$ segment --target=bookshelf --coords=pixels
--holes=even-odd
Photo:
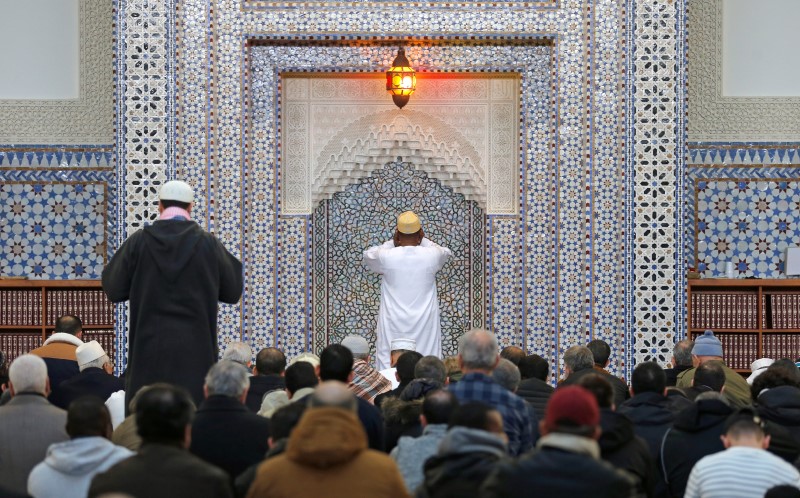
[[[114,329],[113,304],[108,301],[103,291],[99,280],[44,280],[0,279],[0,349],[7,355],[9,364],[16,357],[40,346],[53,331],[56,318],[68,314],[79,316],[83,322],[83,341],[98,340],[110,357],[114,356]]]
[[[692,340],[710,328],[721,341],[727,365],[742,373],[748,373],[752,362],[761,357],[794,359],[800,356],[800,279],[688,279],[687,329]]]

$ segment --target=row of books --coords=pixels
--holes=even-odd
[[[788,333],[772,333],[763,335],[763,349],[762,356],[768,358],[776,359],[787,358],[795,360],[800,356],[800,334]]]
[[[5,289],[0,291],[0,325],[34,326],[41,325],[42,317],[42,294],[40,289]]]
[[[4,332],[0,334],[0,350],[5,354],[7,366],[17,357],[41,346],[42,344],[42,338],[40,333],[34,332],[16,333]]]
[[[750,369],[752,362],[759,358],[758,353],[758,334],[730,333],[717,333],[716,336],[722,344],[725,362],[731,369]],[[692,338],[695,340],[700,333],[694,333]]]
[[[758,295],[754,293],[707,293],[693,292],[691,296],[691,313],[690,317],[692,329],[756,329],[758,321],[757,310]]]
[[[57,318],[68,314],[78,316],[84,324],[99,325],[113,324],[113,306],[101,289],[46,289],[45,303],[42,302],[42,293],[40,289],[1,289],[0,294],[0,326],[42,326],[42,308],[45,307],[45,325],[53,326]]]
[[[0,349],[6,356],[6,361],[8,365],[17,357],[41,346],[42,344],[42,337],[40,333],[36,332],[0,332]],[[83,337],[84,342],[95,340],[99,342],[109,357],[113,358],[115,349],[114,344],[115,335],[113,330],[83,330]]]
[[[746,329],[753,330],[758,328],[758,311],[757,307],[758,297],[757,293],[739,292],[715,293],[706,293],[696,292],[691,294],[690,329]],[[800,329],[800,294],[779,293],[765,295],[761,303],[761,328],[768,329]]]
[[[769,294],[769,300],[765,304],[764,321],[763,325],[765,328],[780,329],[800,329],[800,294]]]

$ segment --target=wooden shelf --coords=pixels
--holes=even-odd
[[[83,327],[85,331],[96,331],[91,335],[103,343],[110,356],[114,355],[113,347],[114,314],[112,305],[106,298],[99,280],[76,280],[0,279],[0,318],[4,323],[0,325],[0,349],[9,354],[9,360],[39,346],[54,330],[56,317],[66,314],[73,314],[81,318],[84,323]],[[15,324],[14,320],[16,316],[19,324]]]
[[[722,339],[726,362],[730,367],[741,373],[749,373],[749,366],[752,361],[764,357],[789,357],[793,359],[800,355],[800,328],[775,328],[774,324],[800,325],[800,308],[796,313],[791,299],[774,299],[780,295],[800,295],[800,279],[738,279],[717,278],[713,279],[687,279],[687,327],[691,335],[702,334],[704,330],[710,329]],[[755,327],[741,328],[729,327],[742,321],[747,325],[755,325]],[[726,349],[726,341],[733,349]],[[723,327],[715,327],[715,322]]]

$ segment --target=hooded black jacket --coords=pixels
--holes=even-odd
[[[800,457],[800,389],[793,386],[779,386],[766,391],[757,398],[757,410],[759,414],[767,423],[766,428],[771,437],[769,451],[792,464]]]
[[[217,324],[218,302],[235,304],[241,296],[243,287],[242,265],[214,236],[206,232],[194,221],[172,219],[157,221],[129,236],[102,272],[102,287],[112,302],[130,301],[130,318],[128,360],[126,379],[126,407],[141,386],[159,382],[167,382],[186,388],[199,406],[203,398],[202,389],[205,375],[217,359]]]
[[[622,414],[603,407],[600,422],[602,432],[598,442],[601,452],[602,459],[612,464],[616,467],[627,471],[638,478],[637,490],[639,495],[653,496],[655,485],[655,465],[646,441],[635,434],[633,424],[629,418]]]
[[[669,496],[682,497],[692,468],[702,457],[724,450],[723,444],[720,437],[723,432],[725,420],[735,411],[726,402],[720,399],[702,399],[676,416],[674,427],[667,431],[664,437],[661,455],[662,471],[668,486]]]

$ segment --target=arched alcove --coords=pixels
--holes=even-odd
[[[457,339],[466,328],[483,326],[485,312],[484,279],[484,212],[477,204],[431,177],[416,164],[425,158],[415,157],[402,158],[404,162],[390,162],[319,203],[312,217],[313,245],[313,350],[317,353],[329,343],[338,343],[346,334],[355,333],[365,336],[374,347],[376,318],[380,301],[380,278],[365,269],[362,263],[362,250],[392,238],[398,213],[411,209],[420,215],[427,236],[432,240],[451,249],[455,257],[436,275],[441,310],[443,355],[451,355],[457,352]]]

